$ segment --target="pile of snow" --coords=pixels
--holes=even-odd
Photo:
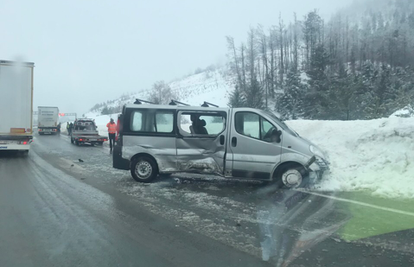
[[[414,198],[414,166],[413,162],[414,156],[414,118],[404,118],[393,117],[381,119],[364,121],[314,121],[300,120],[287,122],[287,124],[297,131],[300,135],[310,140],[327,152],[331,162],[331,174],[322,181],[321,190],[339,190],[343,191],[366,190],[371,192],[375,195],[392,198],[396,197],[409,198]]]
[[[402,118],[414,117],[414,108],[410,105],[409,105],[405,107],[399,110],[398,110],[391,115],[391,117],[404,117]]]

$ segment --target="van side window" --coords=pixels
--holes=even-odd
[[[180,132],[183,136],[205,135],[212,136],[216,136],[222,132],[225,128],[225,123],[226,119],[225,119],[224,115],[218,112],[216,113],[206,114],[194,112],[195,113],[189,112],[183,112],[180,116],[179,124]]]
[[[137,111],[133,111],[131,115],[131,122],[130,127],[131,131],[135,132],[158,133],[172,133],[174,128],[174,115],[173,111],[165,110],[139,110]]]
[[[280,133],[276,127],[272,125],[269,121],[262,117],[257,114],[249,112],[238,112],[235,116],[235,125],[236,131],[240,134],[253,138],[268,142],[280,142]]]
[[[165,133],[170,133],[173,131],[174,121],[174,115],[172,112],[166,111],[157,111],[155,116],[156,128],[156,132]]]
[[[260,118],[258,114],[256,114],[249,112],[237,112],[235,118],[235,123],[236,131],[240,134],[257,139],[260,139]]]

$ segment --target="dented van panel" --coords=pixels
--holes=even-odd
[[[183,161],[177,164],[180,171],[185,172],[192,172],[210,174],[216,174],[220,175],[222,171],[222,170],[218,165],[214,158],[210,157],[204,157],[201,159],[190,159],[189,157],[188,161]]]
[[[225,146],[220,144],[219,137],[213,138],[201,137],[197,138],[190,137],[186,138],[177,138],[176,144],[177,150],[177,166],[179,171],[186,172],[196,172],[223,175],[224,171]]]
[[[176,156],[175,137],[168,137],[158,138],[142,136],[124,136],[123,138],[122,155],[124,159],[128,159],[130,161],[135,155],[142,154],[146,154],[152,156],[156,161],[158,165],[158,168],[161,173],[168,172],[173,172],[177,171]]]

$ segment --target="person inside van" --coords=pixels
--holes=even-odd
[[[279,143],[281,142],[281,138],[280,138],[282,133],[281,131],[274,127],[272,127],[265,135],[263,139],[265,141],[273,143]]]
[[[205,128],[206,124],[205,120],[200,120],[200,116],[195,114],[192,114],[190,118],[192,122],[192,125],[189,127],[192,134],[203,134],[207,135],[208,133],[207,129]]]

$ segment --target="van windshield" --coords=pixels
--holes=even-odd
[[[264,111],[266,114],[267,115],[271,117],[282,129],[294,136],[299,136],[295,131],[291,129],[279,118],[272,112],[270,111]]]

